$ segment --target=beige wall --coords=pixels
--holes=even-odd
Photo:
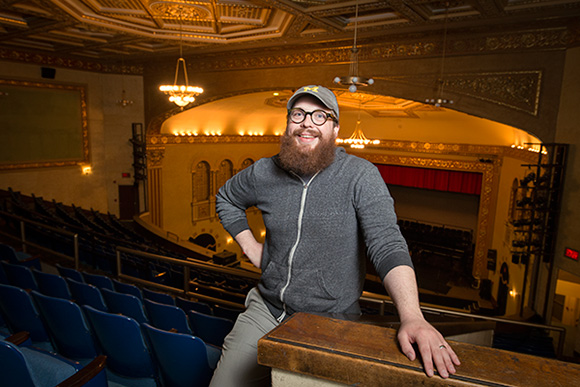
[[[131,133],[131,123],[136,122],[143,123],[142,76],[125,76],[79,71],[57,68],[54,80],[42,79],[40,65],[32,65],[0,61],[0,76],[4,78],[70,84],[82,84],[87,86],[88,113],[89,153],[92,175],[82,175],[80,166],[26,169],[7,171],[0,171],[0,189],[6,189],[10,187],[27,195],[34,194],[49,200],[54,199],[65,204],[73,204],[86,208],[92,208],[107,213],[119,214],[118,191],[118,184],[133,185],[133,178],[123,179],[121,174],[128,171],[133,177]],[[115,103],[121,98],[123,83],[127,86],[127,97],[135,102],[132,106],[123,108]]]

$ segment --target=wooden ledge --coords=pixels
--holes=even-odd
[[[429,378],[425,375],[419,360],[411,362],[400,352],[396,338],[396,330],[388,328],[299,312],[258,341],[258,363],[269,367],[349,385],[364,386],[399,386],[403,385],[450,386],[482,385],[489,386],[573,386],[580,380],[580,365],[539,357],[456,342],[451,343],[462,363],[456,374],[445,380],[437,376]]]

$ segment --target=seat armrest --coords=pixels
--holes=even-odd
[[[26,331],[22,331],[17,333],[16,333],[6,338],[5,337],[5,341],[9,342],[17,346],[21,345],[30,339],[30,333]]]
[[[76,373],[60,383],[57,387],[70,387],[93,386],[95,387],[100,386],[107,386],[107,381],[105,372],[106,360],[106,356],[100,355],[94,359],[88,364]],[[97,377],[101,378],[101,383],[96,379]],[[99,376],[100,372],[103,374]]]

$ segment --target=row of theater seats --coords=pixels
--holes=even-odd
[[[122,385],[155,385],[207,385],[220,354],[220,346],[233,324],[232,320],[217,315],[235,318],[240,311],[216,307],[212,309],[209,305],[127,284],[105,276],[83,272],[57,265],[59,275],[48,273],[21,265],[2,262],[0,277],[0,311],[11,333],[28,331],[34,346],[47,350],[56,350],[59,354],[85,365],[100,355],[107,355],[107,374],[109,381]]]
[[[93,210],[88,211],[75,206],[64,206],[54,201],[51,203],[34,196],[28,197],[10,190],[0,195],[4,200],[5,211],[9,209],[18,216],[78,234],[79,247],[78,251],[81,264],[89,266],[100,271],[116,275],[116,263],[117,255],[116,248],[120,246],[144,252],[180,259],[188,259],[183,254],[161,248],[159,244],[148,241],[143,242],[143,237],[122,223],[114,216],[101,214]],[[250,289],[256,285],[256,280],[220,273],[191,269],[190,276],[193,285],[200,294],[241,304]],[[183,288],[184,274],[183,266],[159,261],[146,260],[137,255],[122,253],[122,273],[152,282],[176,288]],[[74,250],[71,238],[45,228],[27,225],[26,236],[28,241],[68,256],[74,256]],[[12,228],[15,233],[20,233],[20,224],[13,224]],[[4,219],[10,225],[11,219]]]
[[[473,253],[473,236],[471,231],[463,230],[441,226],[437,226],[409,220],[399,219],[398,224],[402,233],[408,242],[411,249],[415,244],[419,248],[431,248],[434,252],[438,252],[444,255],[448,255],[452,258],[469,258]]]

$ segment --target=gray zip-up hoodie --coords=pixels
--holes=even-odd
[[[346,153],[343,148],[337,148],[334,162],[306,182],[300,177],[281,168],[277,156],[259,160],[230,179],[219,191],[216,198],[216,209],[224,228],[233,236],[248,228],[245,210],[253,206],[261,210],[266,230],[266,235],[261,263],[262,275],[258,288],[274,316],[280,321],[287,315],[297,311],[331,313],[360,313],[358,301],[362,293],[365,275],[365,252],[374,265],[382,280],[393,267],[400,265],[412,266],[406,243],[397,225],[392,198],[377,168],[366,160]]]

